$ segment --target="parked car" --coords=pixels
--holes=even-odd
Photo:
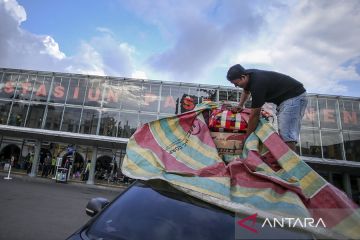
[[[223,209],[185,194],[174,188],[164,181],[154,180],[146,182],[142,181],[137,181],[133,184],[110,203],[107,199],[101,198],[95,198],[90,200],[86,208],[86,213],[93,217],[85,225],[68,238],[68,240],[91,239],[147,240],[157,240],[168,239],[175,240],[179,239],[194,240],[211,240],[242,239],[249,239],[251,236],[240,235],[236,234],[237,220],[234,213]],[[314,239],[310,234],[302,232],[296,232],[285,229],[279,229],[271,228],[260,232],[256,235],[256,239]]]

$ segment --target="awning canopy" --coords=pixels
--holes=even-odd
[[[104,136],[93,135],[74,133],[65,132],[30,128],[11,126],[4,125],[0,125],[0,135],[7,137],[13,137],[25,139],[30,139],[48,142],[61,142],[71,144],[75,144],[92,146],[108,148],[121,148],[125,149],[127,144],[128,140],[127,138],[120,138]]]

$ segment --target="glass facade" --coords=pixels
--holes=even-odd
[[[302,129],[300,135],[300,155],[311,157],[340,160],[360,161],[360,99],[355,99],[325,96],[315,96],[315,95],[308,98],[309,102],[302,122]]]
[[[148,122],[164,117],[192,110],[197,104],[205,99],[217,101],[219,97],[219,87],[186,85],[182,83],[165,83],[132,79],[100,77],[71,74],[42,73],[22,70],[1,69],[0,76],[0,124],[78,133],[128,138],[135,132],[136,128]],[[222,95],[221,100],[237,100],[239,95],[239,89],[230,88],[221,90]]]
[[[196,104],[208,99],[215,101],[239,101],[241,92],[238,88],[190,84],[107,77],[90,76],[75,74],[52,73],[7,69],[0,69],[0,124],[7,125],[63,131],[76,133],[128,138],[135,132],[136,128],[145,123],[168,116],[192,110]],[[309,102],[302,123],[298,153],[303,156],[336,160],[360,161],[360,100],[356,98],[347,98],[319,95],[308,95]]]
[[[17,126],[24,126],[25,124],[26,116],[28,112],[28,110],[29,104],[21,102],[13,102],[10,114],[9,113],[8,125]]]

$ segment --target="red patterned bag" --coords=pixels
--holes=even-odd
[[[212,110],[209,120],[209,128],[211,131],[220,132],[246,132],[248,124],[250,109],[244,109],[242,112],[238,113],[233,113],[229,108],[229,106],[222,106],[222,108],[220,109],[216,109]]]

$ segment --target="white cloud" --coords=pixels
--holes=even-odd
[[[5,67],[26,68],[41,69],[40,66],[53,66],[57,61],[65,56],[60,51],[56,42],[49,36],[45,36],[35,35],[23,30],[20,26],[22,22],[26,20],[26,13],[23,7],[22,7],[14,0],[0,0],[0,66]]]
[[[62,51],[57,41],[49,35],[40,35],[34,34],[25,30],[21,27],[21,23],[26,21],[26,10],[14,0],[0,0],[0,67],[17,68],[78,73],[104,75],[129,76],[134,70],[134,65],[133,56],[135,48],[126,43],[116,40],[110,29],[100,27],[96,29],[100,34],[88,40],[84,40],[79,45],[77,53],[67,56]]]
[[[51,37],[49,36],[44,36],[42,40],[43,44],[45,48],[44,50],[40,50],[40,54],[47,54],[54,57],[55,58],[60,60],[65,58],[66,57],[64,53],[60,51],[58,43]]]
[[[113,31],[111,31],[111,29],[104,27],[98,27],[95,29],[99,32],[108,34],[113,35],[114,35]]]
[[[162,51],[154,53],[148,62],[154,72],[158,72],[163,76],[169,76],[168,80],[173,80],[189,82],[198,82],[205,79],[208,74],[220,63],[226,52],[233,51],[234,48],[241,46],[243,38],[250,35],[256,36],[263,23],[263,19],[253,6],[250,1],[238,1],[234,0],[224,1],[206,0],[189,2],[187,1],[139,1],[131,1],[130,8],[148,22],[158,27],[164,38],[168,41],[170,46]],[[267,3],[263,3],[265,9],[268,5]]]
[[[143,79],[147,79],[148,77],[146,73],[143,71],[137,70],[133,72],[131,76],[133,78]]]
[[[277,32],[276,36],[272,36],[257,42],[252,42],[258,50],[252,51],[242,50],[237,53],[234,57],[239,63],[247,64],[251,67],[258,65],[265,65],[272,69],[286,73],[302,81],[307,88],[309,92],[336,94],[346,94],[347,89],[342,80],[360,81],[360,77],[356,70],[357,61],[352,61],[347,64],[343,64],[352,59],[357,59],[360,55],[360,15],[358,14],[360,10],[360,2],[355,0],[340,1],[328,0],[320,0],[316,1],[299,1],[297,4],[288,6],[287,20],[279,30],[278,19],[273,19],[269,22],[270,30],[267,31]]]
[[[3,0],[2,2],[3,6],[8,13],[13,17],[16,22],[18,22],[18,24],[19,26],[21,22],[25,21],[27,17],[26,12],[24,8],[18,4],[16,0]]]
[[[89,44],[85,42],[83,42],[80,47],[79,52],[77,55],[66,60],[69,64],[65,67],[65,71],[67,72],[71,72],[83,74],[100,75],[105,75],[104,68],[104,66],[101,55],[97,52],[95,48]]]
[[[360,1],[354,0],[282,1],[217,1],[213,0],[196,1],[190,4],[186,1],[169,1],[152,2],[142,1],[133,1],[130,5],[131,9],[148,22],[156,26],[171,45],[161,52],[155,52],[149,61],[150,69],[172,80],[194,82],[212,82],[216,84],[226,84],[225,75],[228,67],[236,63],[240,63],[249,68],[261,68],[283,72],[294,77],[303,82],[309,92],[340,94],[346,94],[347,89],[342,80],[360,81],[356,66],[360,65],[355,60],[349,63],[349,59],[357,59],[360,55],[360,20],[359,10]],[[219,77],[219,69],[223,69],[223,76],[220,80],[210,75],[215,73]]]
[[[248,64],[253,64],[264,65],[271,64],[273,60],[271,56],[271,52],[268,50],[263,50],[259,49],[259,50],[248,51],[239,53],[237,56],[233,57],[230,61],[235,64],[240,62],[245,65]]]

